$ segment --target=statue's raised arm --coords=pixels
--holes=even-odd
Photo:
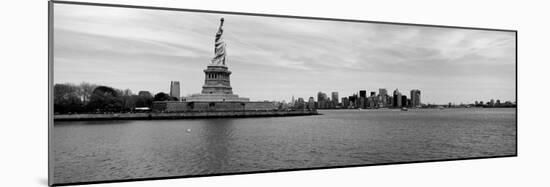
[[[226,51],[225,49],[226,45],[224,41],[222,36],[223,34],[223,26],[224,18],[221,18],[220,23],[220,25],[215,37],[215,46],[214,51],[215,55],[211,62],[211,64],[218,65],[225,65],[225,61]]]

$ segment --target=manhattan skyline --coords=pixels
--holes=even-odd
[[[75,83],[86,82],[110,86],[123,89],[128,88],[136,93],[140,90],[169,93],[170,81],[180,81],[182,96],[200,92],[204,77],[203,71],[213,56],[213,40],[220,17],[226,19],[224,36],[227,43],[227,65],[232,72],[231,79],[233,89],[236,94],[248,97],[252,100],[290,100],[291,96],[307,98],[321,91],[325,92],[336,91],[342,95],[349,95],[360,90],[376,91],[380,88],[391,90],[398,89],[404,91],[419,89],[423,91],[422,103],[467,103],[479,100],[497,99],[515,101],[515,33],[495,31],[366,23],[361,23],[220,14],[187,12],[164,11],[71,5],[57,5],[54,17],[54,83]]]

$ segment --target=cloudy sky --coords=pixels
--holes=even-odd
[[[235,94],[257,100],[290,100],[291,96],[308,98],[320,91],[327,93],[337,91],[341,97],[351,95],[359,90],[376,91],[380,88],[386,88],[390,93],[397,88],[408,96],[411,89],[421,89],[423,103],[468,103],[478,100],[498,99],[515,101],[515,33],[505,32],[380,24],[344,22],[203,13],[55,4],[54,11],[54,83],[73,83],[88,82],[123,89],[128,88],[135,92],[146,90],[154,94],[158,92],[169,92],[170,81],[180,81],[182,96],[200,92],[204,79],[203,71],[213,56],[214,37],[221,17],[225,17],[224,38],[227,44],[227,64],[232,72],[231,83]]]

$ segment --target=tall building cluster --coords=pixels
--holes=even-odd
[[[419,89],[414,89],[410,91],[410,96],[403,94],[397,89],[393,91],[393,95],[389,95],[387,89],[383,88],[380,88],[377,93],[374,91],[367,92],[367,90],[360,90],[355,94],[350,95],[352,96],[344,97],[340,98],[338,92],[331,92],[331,97],[329,98],[326,93],[320,92],[317,93],[317,100],[315,103],[315,107],[319,109],[327,109],[350,108],[360,108],[364,109],[385,108],[401,108],[403,107],[418,108],[422,106],[421,99],[421,93]]]

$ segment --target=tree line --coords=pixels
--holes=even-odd
[[[59,114],[90,113],[106,113],[111,112],[115,113],[120,112],[131,112],[140,107],[146,107],[151,108],[153,101],[177,101],[178,99],[163,92],[159,92],[153,96],[149,91],[139,91],[136,95],[129,89],[120,89],[83,82],[79,84],[66,83],[54,85],[54,91],[53,95],[54,99],[54,113]]]

